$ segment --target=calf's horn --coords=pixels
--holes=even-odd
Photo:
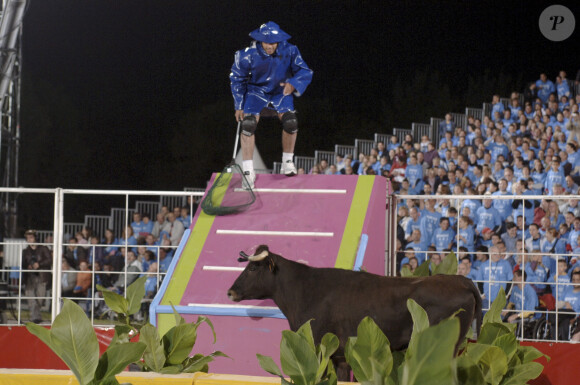
[[[251,261],[260,261],[266,258],[269,254],[267,250],[266,250],[261,253],[257,255],[253,255],[248,257],[248,260]]]

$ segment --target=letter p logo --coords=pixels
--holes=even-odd
[[[552,29],[553,31],[556,30],[558,25],[563,23],[565,19],[564,16],[552,16],[548,19],[552,21],[553,21]]]
[[[545,9],[541,14],[539,20],[539,28],[544,37],[552,41],[562,41],[568,38],[574,32],[575,22],[574,14],[567,7],[560,5],[552,5]]]

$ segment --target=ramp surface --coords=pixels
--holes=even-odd
[[[210,365],[210,372],[256,375],[264,374],[257,361],[255,353],[268,355],[278,361],[281,331],[289,328],[287,322],[272,300],[247,301],[237,304],[228,300],[226,292],[247,264],[236,261],[241,249],[251,254],[256,245],[267,244],[272,252],[314,267],[360,268],[379,274],[384,274],[384,254],[386,181],[383,177],[361,176],[300,175],[290,178],[280,175],[258,174],[256,182],[256,202],[242,213],[216,217],[207,215],[198,208],[191,227],[184,236],[165,280],[151,307],[151,321],[157,324],[163,334],[175,323],[170,304],[175,305],[178,312],[189,321],[195,321],[199,315],[208,316],[214,325],[218,341],[213,346],[211,331],[204,324],[200,327],[194,353],[208,354],[215,350],[222,350],[234,360],[220,358]],[[241,181],[234,176],[225,193],[224,200],[230,195],[239,193]]]

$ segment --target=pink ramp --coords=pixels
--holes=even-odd
[[[256,358],[256,353],[270,356],[279,362],[279,349],[282,330],[288,329],[287,320],[272,301],[247,301],[237,304],[228,300],[226,292],[246,265],[236,260],[240,251],[253,252],[252,247],[266,243],[272,251],[287,258],[317,267],[333,267],[349,269],[361,269],[378,274],[384,273],[386,178],[371,176],[354,176],[300,175],[290,178],[280,175],[260,174],[256,181],[256,202],[242,213],[223,216],[210,216],[198,209],[191,226],[184,236],[165,280],[151,307],[151,322],[158,325],[162,334],[174,325],[171,304],[175,305],[178,312],[189,321],[195,321],[199,315],[208,316],[215,327],[218,342],[213,344],[211,332],[206,325],[200,327],[194,353],[208,354],[219,349],[234,359],[219,358],[210,365],[210,372],[252,375],[265,375]],[[240,180],[234,175],[225,193],[224,202],[230,194],[239,194]]]

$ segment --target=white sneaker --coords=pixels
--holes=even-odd
[[[287,176],[293,176],[297,174],[297,170],[292,160],[289,160],[283,163],[282,162],[281,170],[281,174],[283,174]]]
[[[249,190],[254,189],[255,185],[256,175],[254,170],[250,170],[252,171],[244,171],[242,181],[242,186],[245,190]]]

